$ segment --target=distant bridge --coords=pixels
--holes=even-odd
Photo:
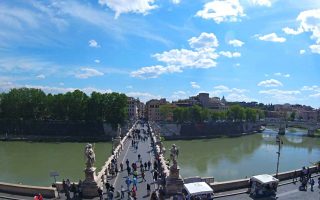
[[[279,119],[270,118],[270,119],[267,118],[263,123],[262,121],[262,125],[267,125],[279,127],[279,134],[285,134],[285,131],[287,127],[301,127],[307,129],[308,129],[308,135],[313,137],[317,129],[320,129],[320,123],[316,122],[306,121],[286,121]]]

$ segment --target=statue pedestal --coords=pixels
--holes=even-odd
[[[180,168],[177,166],[174,165],[170,167],[170,174],[169,176],[166,180],[166,195],[170,196],[176,194],[181,193],[183,188],[183,184],[184,184],[183,180],[179,173]]]
[[[101,185],[101,183],[97,180],[95,172],[96,168],[94,167],[90,167],[92,168],[87,168],[84,170],[85,174],[85,179],[82,184],[83,197],[88,198],[97,197],[98,195],[98,189]]]

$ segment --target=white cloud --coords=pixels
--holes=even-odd
[[[271,4],[272,6],[271,0],[250,0],[250,1],[253,5],[262,6],[271,7]]]
[[[196,89],[200,88],[200,84],[199,86],[196,82],[190,82],[191,86],[191,87]]]
[[[236,67],[240,67],[240,63],[236,63],[235,66]]]
[[[313,94],[309,95],[309,97],[316,98],[320,98],[320,93],[315,93],[317,94]]]
[[[83,67],[85,68],[81,68],[76,74],[75,72],[75,77],[78,78],[82,79],[86,79],[90,77],[101,76],[105,74],[95,69],[91,68]]]
[[[141,69],[131,72],[131,76],[133,77],[144,78],[156,78],[161,75],[164,74],[169,73],[182,72],[182,69],[181,71],[180,67],[172,65],[168,66],[165,67],[160,65],[155,65],[157,66],[142,67]]]
[[[199,49],[204,48],[213,48],[218,47],[219,43],[218,44],[218,40],[214,33],[210,33],[202,32],[199,37],[193,37],[188,40],[189,44],[191,48]]]
[[[287,78],[291,77],[290,76],[290,74],[283,74],[279,72],[273,74],[276,76],[279,76]]]
[[[240,47],[244,45],[244,42],[240,41],[241,40],[233,39],[235,40],[231,40],[227,43],[235,47]]]
[[[306,53],[306,50],[303,49],[298,52],[301,54],[301,55]]]
[[[251,101],[255,100],[251,98],[245,94],[249,92],[247,89],[231,88],[227,87],[229,86],[221,85],[217,85],[219,86],[215,86],[213,91],[210,93],[212,97],[213,96],[217,96],[222,97],[220,96],[224,95],[227,101]]]
[[[303,29],[301,29],[295,30],[288,27],[286,27],[281,30],[287,34],[292,35],[297,35],[302,33],[303,31]]]
[[[257,35],[259,40],[266,41],[274,42],[278,42],[282,43],[286,41],[286,38],[282,37],[278,37],[276,33],[272,33],[265,35],[261,36]]]
[[[309,47],[312,53],[315,53],[320,54],[320,42],[319,44],[311,45]]]
[[[89,46],[95,48],[99,48],[100,46],[96,41],[92,39],[93,40],[91,40],[88,42]]]
[[[310,49],[312,53],[315,53],[320,54],[320,9],[313,9],[311,10],[301,11],[296,19],[299,23],[299,25],[296,30],[287,27],[282,30],[287,34],[296,35],[300,34],[304,32],[312,32],[311,39],[315,40],[315,44],[309,46]],[[301,50],[300,53],[301,55]]]
[[[188,40],[190,44],[191,48],[195,48],[194,50],[184,49],[173,49],[152,55],[157,61],[165,63],[165,66],[159,65],[147,67],[144,67],[131,73],[131,76],[135,77],[144,78],[155,78],[162,74],[167,73],[181,72],[185,69],[190,68],[201,68],[205,69],[215,67],[217,64],[215,60],[220,56],[215,52],[215,47],[218,46],[218,41],[214,34],[203,33],[198,37],[194,37]]]
[[[131,89],[134,87],[132,85],[128,85],[127,87],[126,85],[126,88]]]
[[[185,99],[188,98],[187,93],[183,91],[177,91],[172,94],[170,99],[173,101],[181,99]]]
[[[108,6],[111,9],[115,12],[115,18],[117,18],[123,13],[139,13],[144,15],[148,14],[149,11],[154,9],[157,8],[157,5],[154,5],[155,0],[99,0],[99,4]],[[172,1],[175,2],[179,2],[176,0]]]
[[[43,74],[40,74],[36,76],[36,78],[41,79],[45,79],[47,77]]]
[[[182,1],[180,0],[172,0],[170,1],[174,4],[178,4]]]
[[[313,91],[320,92],[320,86],[316,85],[312,85],[314,86],[304,86],[300,89],[303,91]]]
[[[219,54],[229,58],[237,57],[241,57],[241,53],[237,52],[224,51],[220,51]]]
[[[96,63],[100,63],[100,60],[97,59],[93,61]]]
[[[213,0],[209,2],[208,2],[204,5],[203,9],[197,12],[196,15],[205,19],[210,19],[214,20],[218,24],[222,22],[233,22],[240,21],[240,17],[241,17],[245,16],[243,8],[240,3],[239,0]]]
[[[258,92],[261,94],[268,95],[275,100],[280,103],[295,102],[297,101],[297,95],[301,94],[301,92],[300,91],[292,90],[293,91],[287,90],[272,89],[268,90],[262,90]],[[267,98],[269,98],[268,96]]]
[[[141,100],[139,101],[145,102],[151,99],[160,99],[161,97],[160,95],[156,95],[146,92],[127,92],[126,95],[132,97],[138,98]]]
[[[279,81],[274,79],[270,79],[268,80],[262,81],[257,84],[258,86],[269,87],[276,87],[283,86],[283,84]]]

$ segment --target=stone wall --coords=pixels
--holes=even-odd
[[[27,136],[31,135],[36,136],[88,136],[92,137],[103,136],[111,136],[117,133],[112,129],[110,125],[99,122],[94,121],[90,122],[80,121],[55,121],[49,120],[51,121],[41,120],[0,120],[0,135],[6,134],[9,136]]]
[[[162,124],[159,126],[161,129],[161,135],[169,139],[182,139],[202,137],[207,137],[230,136],[237,136],[246,133],[250,133],[260,131],[260,123],[242,122],[208,122],[206,123],[185,123],[180,125],[172,124]]]
[[[54,188],[50,187],[46,187],[32,186],[26,185],[14,184],[4,183],[0,182],[0,192],[4,192],[6,193],[19,195],[26,196],[32,196],[32,197],[36,194],[40,193],[45,198],[56,198],[58,195],[57,190]]]

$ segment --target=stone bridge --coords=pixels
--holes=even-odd
[[[308,129],[308,136],[314,136],[315,133],[317,129],[320,129],[320,124],[319,122],[305,121],[287,121],[279,119],[267,119],[263,122],[261,122],[261,125],[267,126],[266,125],[279,127],[279,134],[285,134],[285,132],[286,128],[291,127],[301,127],[307,129]]]

